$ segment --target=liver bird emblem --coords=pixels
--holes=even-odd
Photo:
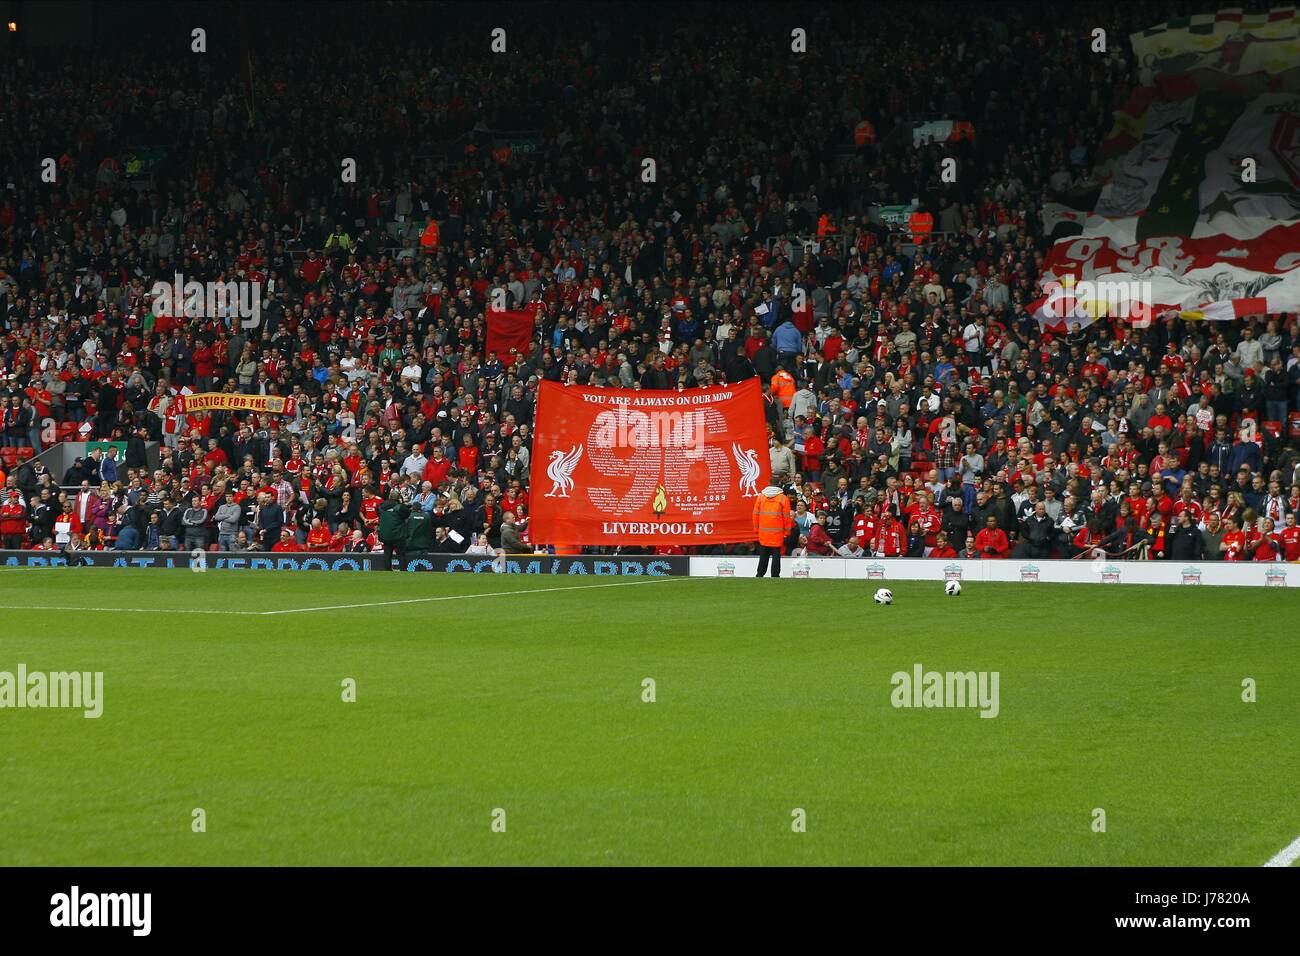
[[[757,460],[755,449],[742,450],[738,444],[733,442],[732,446],[733,456],[740,470],[739,491],[743,497],[753,497],[759,493],[756,483],[760,474],[760,466]]]
[[[544,497],[552,497],[567,498],[574,485],[572,474],[583,452],[583,446],[579,445],[570,449],[567,454],[559,449],[550,453],[547,469],[547,476],[553,481],[553,487]]]

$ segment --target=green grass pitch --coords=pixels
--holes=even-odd
[[[579,864],[1260,865],[1299,835],[1300,595],[1296,590],[968,583],[961,597],[946,598],[939,583],[892,583],[895,605],[878,608],[869,599],[878,582],[673,579],[594,589],[628,579],[87,569],[0,570],[0,671],[103,671],[103,716],[89,720],[76,710],[0,709],[0,862],[21,865]],[[999,672],[999,716],[987,720],[971,709],[895,709],[891,674],[924,670]],[[1255,681],[1258,700],[1243,703],[1243,679]],[[193,832],[193,809],[204,810],[206,832]],[[342,700],[346,678],[356,681],[356,702]],[[795,808],[805,811],[806,832],[794,832]],[[1105,832],[1094,832],[1095,808],[1105,810]],[[644,679],[654,680],[654,702],[644,702]],[[270,614],[343,604],[369,606]]]

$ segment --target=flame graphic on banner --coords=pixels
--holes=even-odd
[[[667,502],[666,493],[663,485],[659,485],[656,489],[651,505],[652,509],[655,514],[661,514],[667,509]]]

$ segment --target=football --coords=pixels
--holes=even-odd
[[[947,596],[958,596],[961,594],[962,588],[960,581],[954,579],[946,581],[944,589]]]
[[[892,591],[886,588],[880,588],[874,593],[874,602],[881,605],[887,605],[892,604],[893,598]]]

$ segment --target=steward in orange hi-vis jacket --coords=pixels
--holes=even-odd
[[[757,497],[753,512],[753,523],[759,546],[759,560],[757,578],[765,576],[770,558],[773,578],[780,577],[780,561],[783,543],[793,524],[791,507],[787,496],[776,485],[768,485]]]

